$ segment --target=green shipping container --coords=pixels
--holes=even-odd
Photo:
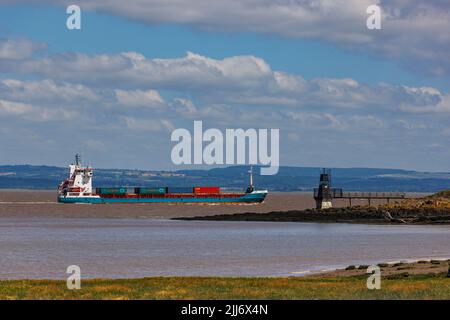
[[[124,187],[120,187],[118,188],[99,188],[99,194],[126,194],[128,190],[128,188]]]
[[[156,187],[152,188],[146,187],[143,187],[139,188],[135,188],[135,193],[140,194],[163,194],[167,193],[167,187]]]

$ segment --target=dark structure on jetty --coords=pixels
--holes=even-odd
[[[319,187],[314,189],[314,198],[316,202],[316,208],[321,209],[332,208],[332,200],[337,198],[342,199],[349,199],[349,205],[352,206],[352,199],[367,199],[370,206],[371,204],[371,200],[376,199],[385,199],[388,204],[391,199],[406,199],[406,193],[394,192],[345,192],[340,188],[331,188],[331,171],[324,168],[320,176]]]

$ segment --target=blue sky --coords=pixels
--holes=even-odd
[[[200,1],[187,2],[179,1],[173,7],[161,5],[160,1],[127,1],[127,10],[120,10],[120,1],[79,1],[82,11],[82,30],[68,30],[65,26],[66,19],[65,6],[53,0],[31,5],[25,1],[20,5],[0,4],[0,105],[0,122],[2,126],[0,164],[22,163],[64,165],[80,150],[95,166],[154,169],[177,169],[170,161],[170,131],[178,127],[192,128],[193,120],[203,120],[207,127],[230,128],[281,128],[280,164],[301,166],[376,167],[402,168],[435,171],[450,171],[449,128],[450,99],[449,94],[450,73],[449,6],[440,1],[430,5],[425,1],[381,1],[383,30],[366,30],[365,0],[335,7],[330,14],[325,2],[313,11],[309,11],[308,0],[291,9],[293,15],[277,10],[286,4],[281,0],[275,11],[267,1],[235,1],[242,9],[208,5]]]

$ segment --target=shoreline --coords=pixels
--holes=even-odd
[[[400,202],[377,205],[354,206],[336,207],[324,209],[314,209],[278,210],[265,213],[246,212],[229,215],[222,214],[216,215],[187,217],[173,218],[180,220],[205,220],[228,221],[243,221],[306,222],[358,223],[371,224],[399,224],[412,225],[417,224],[421,225],[432,224],[450,224],[450,190],[444,190],[435,194],[420,198],[411,198],[405,199]]]
[[[281,211],[275,211],[264,213],[247,212],[243,213],[210,215],[206,216],[180,217],[171,218],[174,220],[199,221],[250,221],[273,222],[303,222],[326,223],[374,224],[381,225],[446,225],[450,224],[450,208],[418,208],[378,206],[357,206],[353,207],[333,208],[321,210],[313,209]]]
[[[278,279],[301,278],[330,278],[351,277],[365,275],[368,267],[372,265],[380,266],[382,270],[386,272],[385,275],[394,276],[401,274],[403,277],[406,269],[412,275],[429,275],[447,272],[450,267],[450,256],[447,257],[417,258],[394,260],[372,264],[357,264],[334,268],[315,270],[294,271],[287,275],[280,275],[272,276],[268,275],[260,276],[226,275],[222,276],[214,275],[188,275],[184,276],[178,275],[151,275],[143,277],[102,277],[84,278],[89,281],[104,280],[118,281],[123,280],[135,280],[151,278],[200,278],[233,279],[237,278],[244,279]],[[63,281],[58,278],[8,278],[0,279],[0,283],[10,281]]]
[[[450,257],[436,257],[434,258],[405,259],[389,261],[375,264],[381,268],[382,276],[401,276],[403,277],[411,275],[429,275],[443,273],[450,271]],[[368,264],[364,264],[360,265],[349,265],[344,268],[340,268],[332,270],[328,270],[321,272],[307,274],[306,277],[318,277],[322,278],[335,277],[348,277],[366,275],[367,268],[371,265]],[[404,274],[408,272],[408,275]]]

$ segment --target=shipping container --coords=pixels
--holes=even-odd
[[[97,194],[103,194],[107,195],[116,194],[124,194],[128,193],[128,188],[126,187],[119,187],[115,188],[97,188]],[[135,190],[131,191],[134,192],[134,191]]]
[[[135,193],[138,194],[163,194],[167,193],[167,187],[138,187],[136,188],[135,189]]]
[[[221,188],[213,186],[215,187],[194,187],[193,189],[194,193],[200,193],[213,194],[220,193],[220,189]]]
[[[192,187],[169,187],[168,189],[168,193],[193,193],[193,191]]]

